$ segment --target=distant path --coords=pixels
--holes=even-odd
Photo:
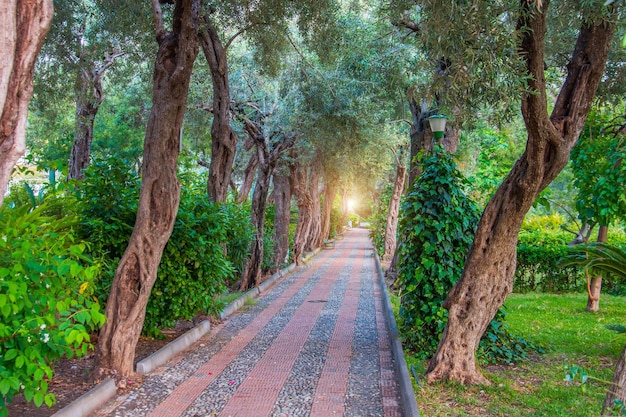
[[[228,319],[186,352],[175,362],[146,377],[143,384],[126,396],[105,407],[97,416],[139,416],[166,417],[183,416],[264,417],[327,416],[401,417],[400,399],[383,311],[382,297],[367,229],[352,229],[330,250],[324,250],[307,265],[293,272],[250,307]]]

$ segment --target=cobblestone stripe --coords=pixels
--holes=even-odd
[[[348,391],[346,397],[346,407],[344,415],[348,417],[383,416],[382,400],[379,377],[380,371],[378,348],[378,339],[373,285],[374,279],[374,263],[368,261],[363,266],[358,310],[355,325],[355,332],[352,345],[353,353],[350,369],[348,385]],[[359,242],[364,253],[359,256],[370,258],[371,244],[364,238]]]
[[[380,388],[382,396],[383,410],[384,417],[402,417],[403,413],[400,404],[400,400],[399,389],[395,371],[390,342],[389,333],[383,311],[383,303],[382,298],[384,294],[381,289],[379,280],[375,280],[374,289],[376,313],[376,323],[379,337],[378,341],[378,345],[380,361]]]
[[[324,366],[320,376],[315,393],[310,415],[312,417],[343,416],[345,408],[345,400],[352,353],[352,342],[354,334],[354,328],[359,300],[361,275],[364,260],[363,256],[357,256],[352,268],[348,284],[327,353]]]
[[[307,417],[310,413],[318,380],[323,368],[326,355],[344,296],[352,267],[349,263],[342,271],[337,280],[334,288],[314,326],[292,369],[289,377],[285,383],[277,399],[272,413],[272,417]],[[348,257],[354,258],[353,252]]]
[[[320,280],[314,289],[297,310],[289,322],[283,329],[272,345],[243,382],[221,412],[219,416],[230,417],[265,417],[270,414],[283,385],[287,378],[323,307],[323,301],[327,300],[340,272],[348,258],[345,253],[340,262],[333,265]]]
[[[312,268],[305,273],[303,277],[277,297],[272,303],[255,317],[250,324],[244,328],[234,337],[217,353],[207,361],[191,376],[181,384],[160,404],[148,415],[152,417],[169,417],[180,416],[204,390],[207,386],[212,383],[230,363],[258,333],[298,291],[314,273],[316,269]]]

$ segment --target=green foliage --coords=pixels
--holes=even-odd
[[[368,220],[370,224],[370,238],[379,256],[383,256],[385,248],[385,240],[384,242],[390,200],[393,192],[393,184],[386,184],[374,204],[371,217]]]
[[[430,357],[436,349],[440,335],[444,328],[447,320],[447,311],[442,307],[442,303],[455,282],[460,278],[466,257],[473,238],[474,228],[478,220],[478,210],[472,201],[467,198],[462,189],[464,182],[451,157],[446,152],[422,158],[420,162],[423,167],[423,172],[410,189],[402,206],[400,225],[399,266],[399,274],[398,279],[401,286],[401,303],[400,312],[402,329],[408,347],[424,358]]]
[[[576,198],[576,207],[582,222],[590,222],[595,221],[607,226],[618,219],[624,219],[626,215],[626,194],[615,190],[623,190],[626,185],[626,164],[622,163],[626,156],[626,142],[620,138],[619,129],[624,122],[624,105],[620,109],[598,108],[591,111],[577,144],[572,151],[571,158],[573,168],[576,173],[574,184],[578,191]]]
[[[567,253],[561,261],[561,265],[566,267],[571,266],[575,266],[590,270],[594,274],[603,273],[605,278],[626,282],[626,249],[598,242],[585,245],[579,245],[568,248]]]
[[[521,360],[528,359],[528,352],[544,353],[543,349],[532,342],[522,337],[512,334],[509,330],[509,326],[505,323],[506,311],[503,306],[498,312],[487,328],[479,344],[478,357],[483,363],[500,363],[498,362],[513,363]]]
[[[100,266],[86,255],[87,244],[74,236],[73,228],[77,223],[75,216],[52,216],[47,213],[61,212],[63,205],[71,205],[73,200],[47,197],[34,210],[30,204],[14,207],[4,206],[0,214],[0,309],[2,319],[0,325],[0,415],[7,415],[6,406],[15,394],[22,391],[27,401],[33,401],[38,407],[45,403],[50,406],[56,401],[54,395],[48,392],[48,382],[52,377],[52,366],[54,361],[64,356],[70,357],[85,355],[90,347],[90,334],[104,323],[105,317],[94,294],[94,280],[98,274]]]
[[[540,222],[535,226],[528,224],[523,227],[518,235],[517,256],[517,266],[514,285],[514,292],[540,291],[545,292],[561,292],[582,290],[585,285],[585,278],[579,269],[574,266],[561,267],[560,259],[567,254],[568,243],[572,240],[573,235],[565,231],[542,226]]]
[[[251,237],[251,228],[249,224],[249,211],[232,203],[221,205],[210,203],[206,197],[205,184],[192,170],[183,170],[179,175],[181,186],[181,200],[172,235],[165,248],[158,272],[158,277],[147,307],[144,333],[155,336],[159,334],[159,328],[171,327],[180,319],[188,319],[199,313],[215,314],[223,305],[216,296],[225,292],[227,286],[234,282],[236,268],[243,264],[247,255]],[[86,171],[86,177],[79,190],[80,196],[81,234],[92,241],[92,253],[101,259],[106,268],[98,285],[98,294],[104,301],[109,293],[115,270],[127,246],[135,220],[140,182],[138,177],[127,162],[114,158],[95,160]]]

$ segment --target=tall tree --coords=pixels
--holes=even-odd
[[[251,137],[255,144],[259,164],[252,203],[251,220],[256,229],[256,233],[251,255],[243,269],[240,289],[244,291],[260,283],[261,269],[263,258],[263,244],[267,198],[269,193],[270,183],[280,156],[287,150],[292,147],[296,139],[295,134],[285,134],[279,131],[267,132],[265,122],[269,114],[258,114],[254,121],[244,115],[237,116],[243,121],[246,133]],[[256,105],[257,112],[262,112]]]
[[[399,209],[401,197],[404,190],[404,186],[406,178],[406,168],[403,155],[404,148],[400,148],[400,152],[396,154],[396,172],[393,191],[390,199],[386,225],[384,239],[384,253],[382,257],[382,262],[391,262],[396,250],[397,232],[399,213]]]
[[[289,249],[289,226],[291,210],[291,186],[286,163],[280,162],[273,177],[275,210],[274,227],[274,265],[278,267],[286,262],[287,256]]]
[[[25,135],[28,105],[32,95],[33,85],[33,73],[36,60],[50,26],[53,15],[53,5],[51,0],[10,0],[3,3],[0,12],[0,25],[2,32],[0,39],[0,60],[3,64],[0,69],[0,206],[3,202],[5,192],[9,182],[11,172],[17,161],[25,152]]]
[[[176,174],[181,131],[191,73],[198,50],[197,41],[198,22],[201,4],[200,0],[176,0],[174,5],[171,30],[166,30],[159,0],[152,0],[153,13],[158,50],[154,68],[153,104],[146,133],[143,154],[142,179],[136,223],[127,248],[118,266],[107,303],[106,314],[107,320],[100,333],[97,352],[97,372],[104,373],[113,369],[119,377],[126,378],[132,374],[135,349],[144,323],[146,307],[156,276],[163,250],[171,234],[176,216],[180,199],[180,187]]]
[[[524,217],[539,193],[551,182],[567,163],[570,152],[577,140],[602,76],[616,22],[616,6],[609,6],[594,14],[589,11],[583,11],[584,16],[576,43],[567,68],[567,74],[551,114],[547,112],[548,107],[544,69],[544,45],[550,1],[529,2],[522,0],[519,4],[516,32],[519,40],[517,51],[524,64],[529,90],[523,95],[521,108],[528,136],[526,149],[483,212],[462,276],[443,303],[449,314],[449,318],[437,351],[428,368],[427,381],[445,379],[456,380],[462,383],[489,383],[476,367],[475,351],[481,337],[489,323],[512,290],[515,267],[517,236]]]

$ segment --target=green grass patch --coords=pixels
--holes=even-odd
[[[236,292],[230,292],[219,296],[219,300],[223,302],[225,304],[223,305],[228,305],[237,299],[242,295],[243,295],[243,292],[239,291],[234,291]]]
[[[424,376],[425,366],[405,352],[408,366],[414,370],[421,384],[414,381],[414,388],[422,416],[578,416],[583,417],[598,416],[608,386],[604,381],[610,381],[615,363],[626,342],[626,335],[613,332],[604,327],[608,324],[626,324],[626,305],[624,297],[601,295],[600,313],[585,313],[586,294],[511,294],[505,305],[508,312],[506,320],[512,333],[530,340],[544,348],[546,352],[540,355],[534,355],[530,360],[512,365],[483,365],[483,370],[492,385],[467,387],[452,383],[426,384]],[[566,370],[572,365],[580,366],[589,374],[590,380],[582,386],[578,383],[570,383],[565,380]]]

